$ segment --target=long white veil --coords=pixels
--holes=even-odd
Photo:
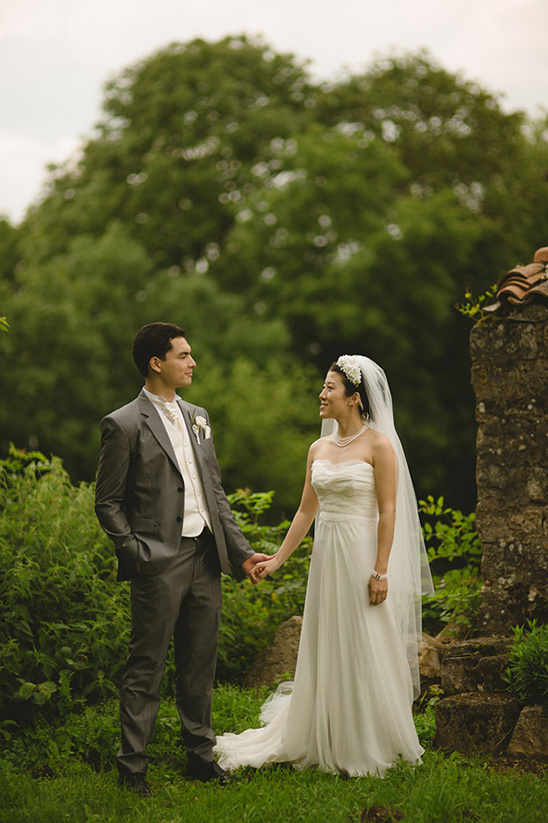
[[[418,648],[422,641],[421,595],[430,594],[434,590],[420,523],[416,498],[408,466],[403,449],[395,428],[391,395],[387,379],[383,369],[370,359],[361,355],[353,355],[352,358],[360,368],[370,408],[369,425],[389,438],[396,454],[398,466],[398,481],[394,538],[388,566],[389,595],[401,628],[412,676],[415,698],[420,692],[420,679],[418,661]],[[322,424],[321,436],[327,436],[337,430],[336,420],[324,420]]]

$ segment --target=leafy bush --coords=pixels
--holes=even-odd
[[[423,534],[434,580],[435,592],[423,599],[423,623],[426,631],[434,635],[449,624],[456,633],[465,634],[471,629],[478,611],[481,583],[479,572],[481,559],[481,543],[476,530],[474,513],[466,515],[445,505],[443,496],[435,500],[431,495],[425,500],[419,500],[419,510],[423,517]]]
[[[509,690],[527,704],[539,704],[548,710],[548,625],[538,626],[536,620],[528,621],[527,631],[524,626],[514,627],[513,632],[514,636],[513,643],[509,651],[509,665],[504,678],[508,685]]]
[[[115,752],[119,744],[120,732],[118,701],[113,698],[107,701],[83,708],[56,718],[37,717],[31,728],[17,729],[17,734],[4,734],[3,757],[5,761],[14,763],[17,768],[36,777],[60,774],[72,761],[77,760],[90,765],[99,770],[107,769],[113,765]]]
[[[100,528],[93,511],[93,484],[73,485],[60,460],[12,449],[9,458],[0,462],[0,724],[0,731],[9,732],[11,720],[30,722],[41,716],[68,715],[79,707],[117,695],[126,656],[129,627],[129,586],[115,583],[115,555],[110,542]],[[312,539],[307,538],[278,574],[255,585],[223,575],[223,605],[217,674],[218,680],[242,682],[256,654],[266,646],[282,622],[303,611]],[[436,631],[448,622],[469,626],[478,605],[480,548],[472,517],[445,507],[442,499],[429,498],[420,505],[425,518],[424,533],[437,584],[436,594],[426,599],[424,613],[426,630]],[[276,551],[289,524],[262,525],[272,503],[273,492],[255,493],[245,490],[229,496],[235,517],[254,549],[270,554]],[[169,656],[163,690],[172,695],[174,688],[173,656]]]
[[[59,459],[48,460],[38,452],[28,454],[12,449],[9,458],[0,462],[0,720],[13,717],[20,721],[31,720],[38,714],[67,713],[79,703],[101,700],[117,692],[127,643],[129,613],[127,588],[116,586],[114,555],[110,542],[101,530],[93,512],[93,488],[87,484],[73,486]]]
[[[251,586],[248,581],[237,581],[231,577],[223,577],[223,607],[217,673],[219,679],[242,681],[257,653],[268,645],[278,627],[287,619],[303,612],[309,565],[309,554],[312,543],[311,538],[306,538],[298,549],[284,565],[274,578],[267,578],[256,586]],[[269,554],[276,552],[290,523],[285,521],[276,526],[259,526],[259,518],[269,508],[274,492],[252,493],[248,491],[240,491],[229,497],[237,522],[255,550]]]
[[[12,448],[9,458],[0,462],[0,696],[0,730],[9,731],[9,721],[32,722],[39,716],[67,715],[77,708],[118,694],[122,669],[126,658],[129,627],[129,586],[115,583],[115,555],[110,541],[100,529],[93,510],[93,484],[72,485],[59,459],[49,460],[38,452],[25,453]],[[219,651],[218,678],[242,680],[256,653],[268,643],[280,622],[302,611],[308,570],[307,542],[304,548],[284,566],[284,573],[253,588],[247,580],[239,582],[228,576],[223,577],[224,604]],[[258,521],[271,505],[273,492],[253,494],[242,490],[231,496],[236,518],[256,551],[275,552],[288,523],[262,527]],[[164,692],[173,693],[174,667],[171,654],[165,671]]]

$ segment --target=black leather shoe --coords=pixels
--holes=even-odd
[[[126,788],[130,790],[140,797],[147,798],[151,796],[151,791],[143,773],[131,773],[127,774],[119,775],[118,785],[122,788]]]
[[[201,761],[190,760],[188,764],[187,774],[191,779],[198,780],[202,782],[210,782],[214,781],[223,786],[228,784],[231,780],[230,776],[225,770],[220,767],[216,761],[205,762]]]

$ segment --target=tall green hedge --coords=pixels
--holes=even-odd
[[[8,459],[0,462],[0,722],[31,722],[38,716],[64,715],[83,705],[117,694],[126,654],[129,628],[129,585],[116,583],[116,566],[113,545],[100,528],[93,510],[94,484],[73,485],[59,458],[47,459],[41,454],[12,451]],[[256,587],[224,577],[224,609],[220,640],[218,678],[242,681],[257,651],[266,645],[281,622],[302,609],[308,566],[305,547],[276,581],[266,581]],[[272,553],[286,524],[275,527],[259,526],[259,518],[271,503],[273,493],[259,494],[240,492],[231,497],[237,519],[256,549]],[[169,658],[163,689],[173,691],[173,662]]]
[[[32,722],[38,715],[46,717],[64,715],[83,705],[117,695],[126,654],[129,629],[129,584],[117,584],[114,549],[96,520],[93,507],[94,484],[73,485],[59,458],[46,459],[42,454],[21,452],[12,448],[9,458],[0,462],[0,731],[12,722]],[[256,586],[223,575],[223,608],[217,672],[218,680],[242,682],[256,654],[269,643],[277,627],[292,615],[303,613],[311,540],[307,538],[274,579],[267,579]],[[481,550],[472,517],[445,507],[443,500],[430,498],[420,506],[425,519],[424,533],[439,590],[424,603],[425,629],[434,633],[448,623],[462,624],[471,631],[479,586],[477,567]],[[242,490],[229,496],[236,519],[255,550],[274,553],[289,524],[266,525],[262,522],[272,503],[273,492],[259,493]],[[163,686],[165,693],[174,693],[174,666],[169,656]]]
[[[128,634],[128,591],[116,585],[113,552],[93,513],[93,488],[87,484],[73,486],[59,459],[46,460],[40,453],[22,454],[12,450],[10,457],[1,463],[0,484],[0,719],[31,720],[40,711],[62,713],[74,707],[75,703],[102,699],[116,692]]]

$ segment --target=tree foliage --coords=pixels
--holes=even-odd
[[[122,71],[105,89],[103,115],[78,160],[51,169],[46,192],[17,229],[0,221],[0,305],[11,323],[11,334],[0,336],[3,365],[0,417],[3,449],[10,440],[61,455],[74,478],[92,478],[97,458],[97,422],[103,414],[133,398],[140,385],[128,351],[133,333],[143,323],[165,318],[186,327],[198,363],[195,384],[187,394],[209,408],[228,487],[276,488],[279,508],[297,505],[307,445],[318,433],[315,395],[330,360],[344,352],[364,352],[380,362],[391,381],[398,424],[420,492],[444,493],[462,507],[473,504],[474,427],[465,320],[452,309],[468,288],[481,293],[516,261],[528,262],[533,249],[546,242],[547,122],[529,123],[521,113],[505,114],[493,94],[438,66],[426,53],[393,55],[377,60],[365,73],[349,75],[335,83],[315,82],[292,55],[275,53],[266,43],[241,36],[172,44]]]

